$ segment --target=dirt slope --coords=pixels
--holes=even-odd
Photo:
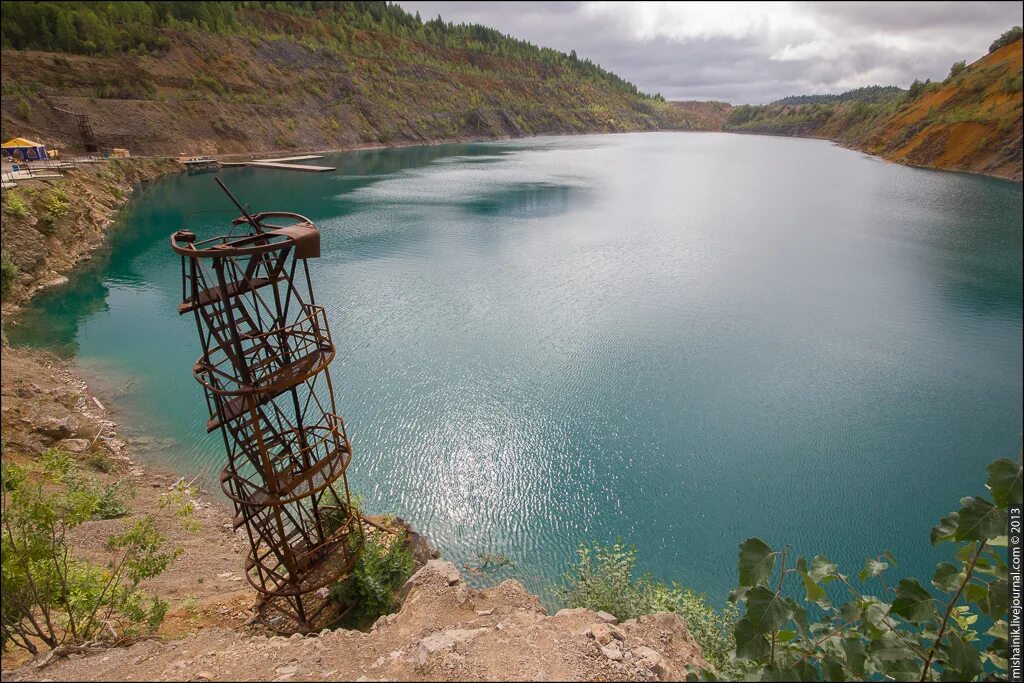
[[[485,590],[468,589],[453,564],[433,559],[409,580],[407,597],[399,613],[381,618],[369,633],[339,630],[309,637],[248,636],[222,628],[206,629],[186,639],[164,643],[150,641],[96,655],[61,661],[40,670],[28,668],[5,673],[5,680],[360,680],[679,680],[685,678],[687,665],[704,666],[698,647],[677,615],[667,613],[650,615],[614,627],[592,610],[565,610],[548,617],[536,598],[513,580]]]
[[[555,133],[642,130],[685,125],[685,118],[664,102],[638,94],[569,64],[552,64],[476,51],[468,47],[442,46],[411,36],[400,36],[382,24],[377,31],[349,28],[347,44],[334,45],[318,39],[328,19],[261,10],[239,10],[252,33],[246,35],[154,28],[169,44],[161,54],[92,55],[4,49],[0,69],[3,86],[2,117],[3,136],[24,135],[63,149],[77,150],[82,144],[75,120],[52,107],[86,113],[101,148],[126,147],[134,154],[248,153],[275,150],[342,149],[364,144],[411,143],[455,139],[503,137]]]
[[[6,462],[29,463],[51,446],[71,452],[89,476],[104,484],[122,480],[132,491],[127,501],[128,517],[89,521],[72,530],[71,541],[76,556],[104,566],[111,555],[104,542],[128,521],[142,515],[153,515],[156,527],[172,546],[181,547],[185,553],[162,574],[146,581],[142,587],[168,601],[171,607],[160,633],[171,636],[196,629],[201,623],[242,628],[252,613],[245,613],[254,601],[251,591],[244,590],[242,548],[231,529],[231,513],[223,503],[206,495],[196,496],[195,530],[186,530],[172,510],[160,507],[161,497],[182,475],[139,463],[134,457],[136,444],[119,436],[118,427],[105,406],[111,403],[90,389],[67,360],[33,349],[17,349],[4,346],[0,354],[3,370],[1,374],[3,457]],[[4,679],[9,668],[25,663],[29,655],[13,647],[3,657]]]

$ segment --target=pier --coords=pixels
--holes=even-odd
[[[292,162],[319,159],[323,158],[323,155],[310,154],[290,157],[256,159],[254,160],[238,162],[219,162],[222,167],[237,167],[246,166],[300,171],[307,172],[325,172],[337,170],[333,167],[292,163]]]

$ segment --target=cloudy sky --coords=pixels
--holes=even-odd
[[[790,2],[768,3],[692,2],[420,2],[399,0],[409,12],[419,11],[424,20],[441,15],[448,21],[480,23],[540,45],[567,51],[573,49],[650,92],[660,92],[670,99],[718,99],[735,103],[764,103],[792,94],[831,93],[871,84],[908,86],[916,78],[943,79],[952,63],[963,58],[970,62],[986,54],[989,44],[1005,30],[1021,23],[1022,2]]]

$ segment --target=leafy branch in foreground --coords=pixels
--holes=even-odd
[[[179,551],[164,551],[165,541],[149,515],[127,523],[121,532],[106,540],[112,561],[105,568],[74,557],[67,535],[71,530],[89,521],[124,515],[125,509],[116,485],[103,487],[83,476],[72,456],[52,449],[42,456],[39,466],[26,467],[3,461],[0,488],[2,495],[2,517],[0,523],[2,550],[2,646],[15,645],[36,654],[41,646],[50,648],[93,641],[117,642],[155,629],[161,623],[168,604],[141,591],[139,582],[163,572]]]
[[[1007,546],[1007,506],[1022,504],[1022,470],[1021,463],[1002,458],[987,466],[990,498],[971,496],[960,500],[961,509],[943,518],[931,531],[931,544],[955,543],[957,563],[939,562],[931,580],[932,591],[915,579],[901,579],[894,586],[887,583],[884,574],[896,564],[890,552],[868,560],[855,579],[839,571],[839,566],[820,555],[809,561],[791,556],[789,545],[779,552],[757,538],[748,539],[739,546],[739,587],[729,596],[732,602],[745,605],[745,612],[735,625],[736,657],[756,664],[760,680],[882,680],[905,681],[1006,679],[1007,663],[1008,570],[999,548]],[[989,627],[979,634],[981,616]],[[790,597],[793,592],[804,595],[802,602]],[[712,679],[712,673],[702,671],[701,678]],[[810,615],[821,615],[813,624]]]

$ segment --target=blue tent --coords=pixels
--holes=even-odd
[[[46,145],[23,138],[14,138],[2,144],[2,152],[5,157],[23,161],[42,160],[47,159]]]

